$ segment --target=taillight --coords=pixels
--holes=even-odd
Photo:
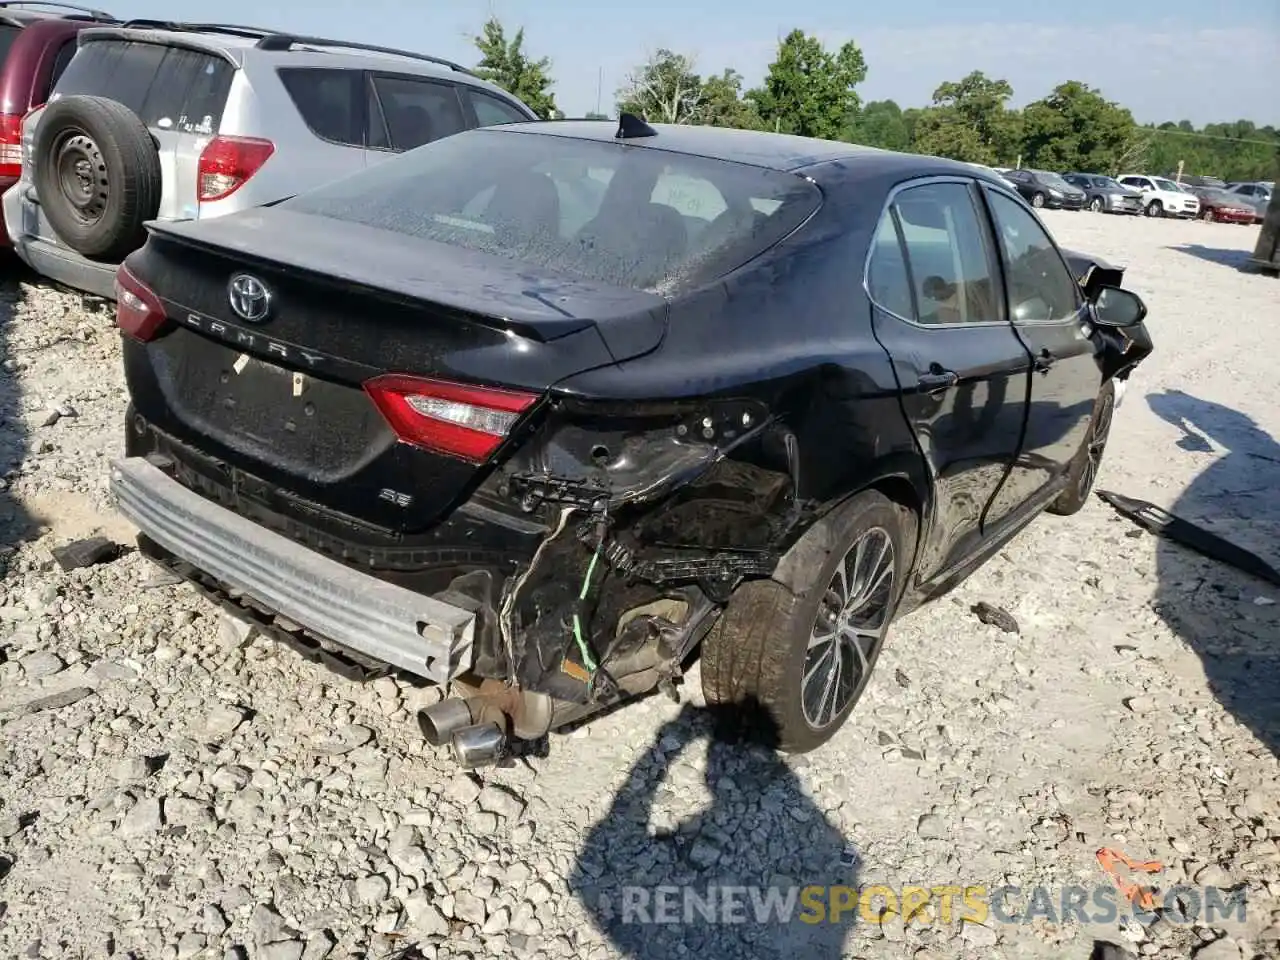
[[[401,441],[475,463],[484,462],[501,445],[518,419],[537,399],[537,395],[504,389],[480,387],[409,376],[391,374],[378,377],[365,383],[364,388]]]
[[[116,324],[122,332],[138,341],[145,342],[154,338],[167,319],[161,302],[153,291],[129,271],[126,266],[122,265],[117,270],[114,287],[116,296]]]
[[[22,164],[22,116],[18,114],[0,114],[0,177],[17,178],[21,176]]]
[[[257,138],[226,136],[215,136],[202,151],[198,166],[198,200],[203,203],[223,199],[231,195],[248,181],[263,165],[274,152],[274,146],[271,141]]]

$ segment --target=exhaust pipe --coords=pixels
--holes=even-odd
[[[453,733],[451,740],[455,757],[460,766],[469,769],[489,764],[501,759],[505,752],[507,738],[501,726],[495,722],[490,722],[461,727]]]
[[[450,742],[455,732],[476,723],[479,711],[474,709],[472,701],[454,697],[445,699],[419,712],[418,723],[421,731],[428,743],[435,747],[443,746]]]

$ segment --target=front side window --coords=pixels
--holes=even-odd
[[[996,321],[1000,319],[986,235],[969,187],[960,183],[934,183],[902,190],[895,198],[892,209],[898,221],[909,267],[918,322],[930,325]]]
[[[467,127],[456,85],[446,83],[426,81],[405,77],[378,75],[372,79],[373,94],[385,128],[388,149],[403,152],[462,131]]]
[[[285,208],[514,259],[577,277],[663,293],[701,285],[761,254],[801,224],[822,202],[818,189],[796,174],[624,144],[522,132],[513,127],[472,130],[439,140],[368,170],[285,201]]]
[[[1079,306],[1079,288],[1044,229],[1032,214],[1011,199],[992,192],[988,192],[1005,269],[1006,293],[1012,318],[1016,322],[1040,322],[1061,320],[1074,316]]]
[[[103,96],[120,102],[137,114],[145,125],[163,130],[202,134],[216,134],[222,117],[234,72],[232,65],[220,57],[181,47],[113,39],[89,41],[83,44],[67,66],[56,86],[52,100],[62,96],[81,95]]]

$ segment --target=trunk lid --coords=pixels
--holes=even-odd
[[[469,496],[504,448],[466,458],[404,441],[403,417],[414,418],[414,408],[365,390],[370,381],[399,383],[397,376],[512,391],[539,398],[563,378],[641,354],[659,345],[666,326],[666,301],[657,295],[560,277],[509,260],[356,225],[275,209],[260,209],[196,224],[154,224],[148,244],[125,263],[130,272],[157,294],[169,322],[158,337],[144,344],[126,341],[126,373],[136,411],[164,433],[220,464],[222,482],[271,508],[297,516],[318,506],[384,530],[413,533],[431,526]],[[231,295],[231,280],[247,274],[269,293],[266,314],[235,312]],[[503,394],[492,394],[502,424],[536,413],[536,404],[502,412]],[[456,389],[445,387],[433,409],[457,399]]]

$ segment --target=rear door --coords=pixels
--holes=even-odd
[[[998,239],[1008,310],[1013,326],[1032,358],[1031,399],[1021,454],[1006,490],[1017,501],[1027,501],[1063,477],[1085,439],[1102,377],[1088,323],[1087,307],[1078,284],[1041,222],[1021,204],[996,190],[984,188]]]
[[[868,267],[868,289],[872,299],[875,335],[892,359],[901,389],[904,411],[931,472],[934,489],[933,515],[926,524],[920,570],[923,581],[940,576],[974,552],[991,526],[1003,517],[990,510],[1018,453],[1027,403],[1030,357],[1004,313],[995,251],[971,181],[945,179],[901,188],[881,220]]]

